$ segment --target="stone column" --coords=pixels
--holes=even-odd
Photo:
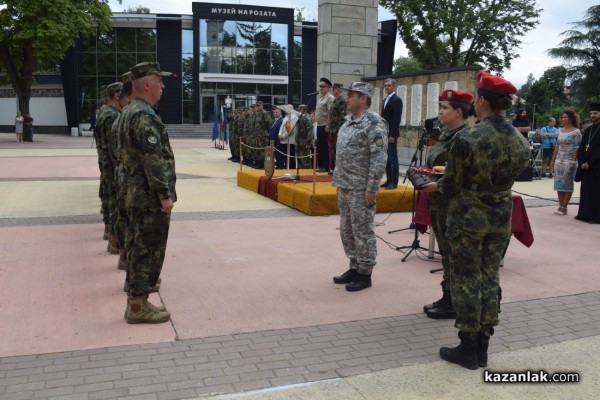
[[[322,77],[326,77],[335,83],[341,83],[345,86],[366,76],[376,76],[377,72],[378,16],[378,0],[319,0],[318,17],[317,62],[317,80]]]

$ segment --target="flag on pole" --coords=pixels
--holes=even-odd
[[[222,112],[223,118],[222,128],[224,140],[225,144],[228,144],[228,121],[227,112]]]
[[[218,139],[220,131],[220,129],[217,112],[217,107],[215,104],[214,111],[213,128],[212,141],[216,141]]]

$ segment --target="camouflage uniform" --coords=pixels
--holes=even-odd
[[[103,221],[108,230],[109,225],[108,198],[104,194],[109,192],[105,185],[105,181],[103,178],[103,165],[105,164],[105,160],[107,156],[102,149],[100,132],[96,128],[94,131],[94,136],[96,144],[96,148],[98,156],[98,162],[100,175],[99,190],[99,197],[101,201],[101,212],[103,216]],[[99,117],[105,112],[108,106],[103,104],[100,109],[98,116]]]
[[[483,118],[475,127],[462,132],[457,136],[444,177],[438,181],[438,188],[445,195],[452,196],[449,204],[446,235],[449,241],[452,303],[457,314],[455,325],[463,337],[475,341],[479,332],[487,336],[493,335],[493,327],[498,324],[498,298],[499,276],[498,269],[511,235],[511,217],[512,207],[511,188],[516,178],[528,165],[530,156],[528,142],[502,117]]]
[[[149,293],[155,287],[162,269],[165,254],[171,215],[161,212],[161,199],[171,198],[174,203],[178,199],[175,190],[176,177],[174,156],[165,127],[151,105],[144,99],[136,97],[122,113],[123,125],[121,132],[123,136],[123,169],[128,183],[126,197],[126,204],[129,221],[132,225],[133,233],[131,244],[127,257],[129,280],[129,293],[131,297],[139,296]]]
[[[347,112],[346,100],[343,95],[341,95],[335,99],[332,105],[330,117],[330,128],[332,155],[333,159],[333,163],[335,166],[336,150],[338,132],[343,123],[344,123]]]
[[[112,126],[114,122],[120,114],[120,109],[112,105],[106,105],[103,109],[98,118],[96,124],[95,132],[97,132],[97,143],[99,154],[99,158],[102,172],[101,175],[103,192],[102,201],[104,205],[105,215],[105,222],[108,226],[109,234],[114,235],[114,218],[116,199],[116,188],[114,174],[114,158],[110,151],[110,144],[112,136]],[[109,97],[120,91],[121,82],[108,85],[107,90]]]
[[[250,163],[258,160],[258,149],[254,149],[257,147],[257,136],[254,130],[256,122],[256,112],[250,112],[247,117],[244,124],[245,129],[244,140],[248,147],[244,147],[244,153],[247,154],[246,160]]]
[[[260,150],[256,150],[256,156],[255,160],[258,164],[262,164],[264,160],[264,147],[269,147],[269,134],[271,126],[273,122],[269,114],[265,111],[261,111],[254,113],[255,116],[254,123],[255,141],[256,147],[260,148]]]
[[[441,284],[443,288],[450,286],[450,272],[448,254],[448,240],[446,236],[446,225],[447,213],[450,200],[449,196],[443,194],[439,192],[433,192],[428,195],[428,202],[432,225],[442,258],[443,276]],[[445,166],[449,159],[449,154],[455,142],[458,133],[468,129],[468,125],[464,124],[458,128],[453,130],[444,129],[444,133],[434,145],[429,148],[427,159],[427,167],[431,168],[435,166]]]
[[[309,114],[304,115],[299,117],[298,123],[298,141],[297,145],[299,160],[298,158],[299,168],[302,169],[312,169],[312,161],[310,157],[308,157],[311,153],[314,140],[313,126]]]
[[[340,234],[345,253],[349,260],[349,269],[355,270],[364,275],[370,275],[376,263],[377,249],[373,223],[376,210],[375,206],[368,207],[365,202],[365,191],[378,192],[381,179],[384,173],[387,159],[387,140],[388,130],[387,123],[378,115],[369,109],[356,119],[349,115],[339,131],[336,164],[332,185],[338,188],[338,204],[340,215]]]

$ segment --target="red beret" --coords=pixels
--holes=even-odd
[[[488,90],[497,93],[505,95],[509,95],[516,94],[517,90],[512,83],[498,76],[493,75],[482,71],[477,74],[476,79],[476,86],[479,88]]]
[[[450,89],[446,89],[441,93],[439,97],[439,101],[450,101],[454,102],[467,104],[471,104],[473,100],[472,94],[464,91],[459,91]]]

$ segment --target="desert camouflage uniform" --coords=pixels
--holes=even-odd
[[[331,138],[332,155],[334,164],[335,166],[336,151],[338,131],[343,124],[345,120],[347,113],[347,109],[346,100],[342,94],[333,101],[331,110],[330,119],[330,127],[329,127]]]
[[[438,188],[443,194],[452,196],[449,204],[446,235],[449,241],[452,303],[457,314],[455,325],[464,337],[474,341],[479,331],[486,336],[492,335],[494,326],[498,324],[498,310],[499,266],[509,242],[511,231],[511,219],[512,205],[511,188],[517,176],[527,167],[530,157],[528,142],[502,117],[484,118],[474,127],[460,133],[456,139],[444,177],[438,181]]]
[[[131,297],[141,296],[148,293],[155,287],[162,269],[165,254],[170,222],[170,214],[161,213],[161,199],[171,198],[174,203],[178,199],[175,190],[176,177],[174,156],[165,127],[150,104],[140,97],[136,97],[126,108],[122,114],[123,124],[123,165],[127,183],[126,204],[129,221],[132,225],[133,234],[127,258],[129,281],[129,293]]]
[[[357,270],[359,274],[370,275],[376,263],[377,249],[373,223],[376,210],[375,206],[368,207],[365,202],[365,191],[378,192],[381,179],[384,173],[387,159],[387,141],[388,129],[386,121],[369,109],[359,117],[355,119],[350,115],[346,116],[346,121],[339,131],[336,164],[332,185],[338,188],[338,204],[340,215],[340,234],[345,253],[349,260],[349,268]]]
[[[448,240],[446,236],[446,225],[447,213],[450,200],[449,196],[438,192],[433,192],[428,194],[428,202],[431,218],[431,222],[442,258],[443,274],[441,286],[445,288],[450,288],[450,272],[448,254]],[[458,133],[468,129],[468,125],[466,123],[456,129],[450,130],[443,128],[443,133],[438,140],[433,146],[429,147],[427,159],[427,167],[431,168],[435,166],[446,166],[449,159],[449,154],[456,140]]]

